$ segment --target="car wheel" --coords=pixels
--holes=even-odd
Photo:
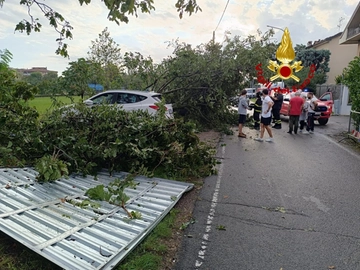
[[[320,125],[326,125],[328,121],[328,118],[319,118],[318,121]]]

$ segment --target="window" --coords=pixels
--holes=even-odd
[[[112,104],[114,99],[114,95],[116,95],[113,93],[106,93],[95,97],[92,99],[91,99],[93,102],[93,104]]]
[[[116,103],[118,104],[122,104],[135,103],[145,100],[147,97],[139,95],[134,94],[122,93],[118,93],[117,99]]]
[[[153,98],[157,101],[160,102],[162,98],[161,95],[153,95],[152,98]]]
[[[327,101],[331,100],[331,95],[329,92],[328,94],[324,94],[321,98],[322,101]]]

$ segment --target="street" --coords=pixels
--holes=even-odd
[[[333,117],[327,126],[315,126],[315,134],[307,135],[287,135],[288,124],[284,121],[282,130],[273,130],[275,143],[253,141],[257,131],[244,129],[248,139],[238,138],[236,128],[234,135],[224,136],[219,145],[217,155],[221,161],[218,175],[207,177],[194,210],[193,218],[197,221],[184,231],[185,236],[175,269],[179,270],[194,269],[221,270],[319,270],[323,269],[350,270],[360,269],[360,221],[359,200],[360,196],[359,155],[331,140],[326,134],[346,127],[346,121],[340,117]]]

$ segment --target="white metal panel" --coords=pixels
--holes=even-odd
[[[99,174],[96,180],[92,177],[84,177],[77,175],[73,175],[67,179],[61,179],[52,183],[40,184],[36,182],[37,172],[31,168],[22,168],[8,169],[0,169],[0,230],[39,254],[65,269],[112,269],[138,244],[142,241],[145,237],[167,214],[185,192],[192,188],[192,184],[157,178],[135,177],[134,181],[138,183],[136,189],[125,188],[125,192],[130,198],[125,207],[130,211],[137,211],[141,213],[142,218],[129,220],[127,215],[121,207],[102,202],[99,209],[83,208],[76,206],[68,201],[80,202],[86,199],[85,192],[90,188],[102,184],[106,185],[118,178],[123,179],[128,173],[117,173],[111,176],[104,171]]]

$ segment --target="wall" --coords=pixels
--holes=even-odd
[[[349,98],[349,91],[347,87],[343,85],[328,84],[324,84],[322,85],[317,85],[316,92],[316,96],[319,97],[327,91],[328,91],[332,92],[333,98],[334,99],[333,112],[336,115],[350,115],[351,106],[352,105],[348,104]]]
[[[328,78],[325,84],[335,84],[335,77],[341,74],[344,68],[347,67],[349,62],[354,59],[354,57],[358,55],[358,45],[356,44],[343,45],[339,45],[339,41],[340,35],[333,37],[329,42],[322,44],[316,45],[316,47],[312,47],[316,50],[320,50],[325,49],[331,52],[329,64],[330,71],[327,74]]]
[[[340,109],[340,114],[343,115],[350,115],[351,105],[348,104],[349,98],[349,90],[347,86],[343,86],[342,89],[342,97]]]

